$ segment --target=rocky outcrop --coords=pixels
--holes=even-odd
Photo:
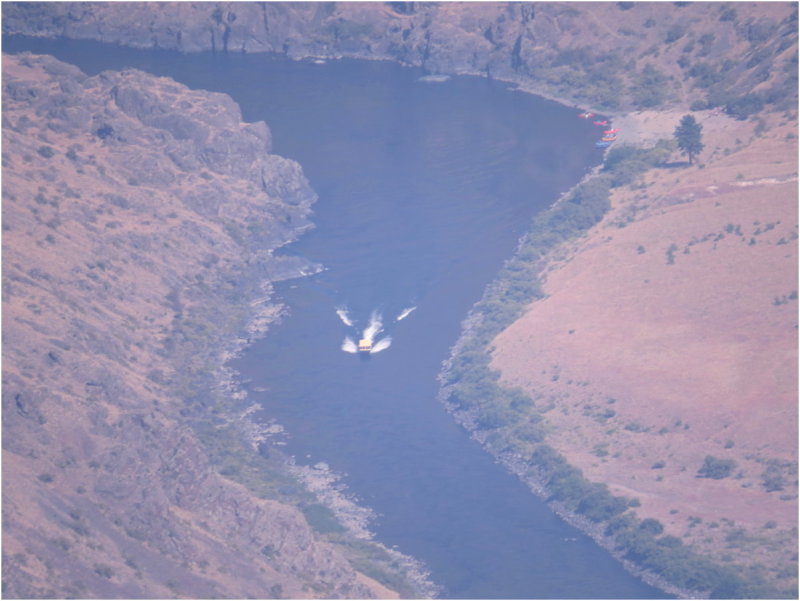
[[[307,226],[313,195],[298,164],[270,153],[270,132],[264,123],[245,124],[236,104],[226,95],[191,90],[170,80],[131,70],[90,77],[48,56],[4,56],[3,99],[3,581],[5,598],[78,597],[130,598],[205,597],[385,597],[393,593],[353,570],[344,547],[333,545],[312,529],[297,506],[314,501],[295,481],[281,492],[264,477],[258,494],[230,478],[265,467],[267,461],[246,445],[232,415],[237,398],[221,385],[232,341],[255,316],[266,322],[279,312],[269,302],[270,280],[294,277],[315,269],[306,260],[275,257],[272,252]]]
[[[207,425],[201,416],[220,411],[216,372],[207,366],[220,364],[199,341],[223,340],[222,332],[234,332],[250,313],[241,300],[255,297],[252,282],[297,274],[309,266],[271,256],[270,250],[304,225],[305,188],[294,177],[296,166],[269,155],[258,162],[239,161],[250,149],[268,148],[268,131],[230,121],[230,129],[218,129],[206,116],[232,112],[224,96],[192,115],[166,85],[155,96],[125,80],[129,72],[107,87],[104,76],[85,80],[67,67],[45,60],[23,78],[5,71],[4,293],[6,298],[4,427],[16,435],[5,437],[6,589],[14,595],[41,596],[52,586],[71,595],[360,595],[347,569],[334,582],[289,550],[330,552],[299,530],[281,561],[251,562],[251,554],[267,535],[244,539],[241,524],[265,523],[206,487],[221,486],[226,492],[246,495],[247,492],[209,472],[203,461],[192,467],[167,461],[200,458],[188,442],[201,432],[211,460],[218,467],[231,447],[218,441],[223,424]],[[278,52],[296,58],[350,56],[424,66],[430,73],[476,73],[519,83],[534,91],[612,110],[671,106],[730,106],[732,115],[764,104],[794,111],[796,102],[797,9],[789,3],[3,3],[3,33],[86,39],[187,52]],[[154,453],[159,469],[136,471],[137,445],[116,445],[114,433],[124,429]],[[74,91],[103,90],[104,100],[89,110],[84,102],[69,102]],[[147,416],[158,421],[163,448],[147,438]],[[176,487],[165,466],[178,466],[193,479]],[[278,552],[275,542],[263,544],[261,555],[273,561]],[[264,514],[299,516],[265,502]],[[133,507],[125,502],[145,487],[149,495]],[[12,103],[29,103],[37,113],[15,113]],[[218,500],[219,512],[198,502],[204,497]],[[103,539],[87,538],[89,519]],[[224,465],[229,474],[242,465],[241,459]],[[65,427],[64,415],[75,413],[74,426]],[[256,215],[269,203],[266,224]],[[131,523],[126,512],[147,518]]]
[[[57,3],[3,3],[3,32],[40,36],[91,39],[131,46],[174,49],[184,52],[277,52],[293,57],[352,57],[395,60],[437,73],[472,73],[513,81],[536,91],[607,109],[645,108],[692,101],[720,105],[755,92],[761,101],[791,108],[797,102],[796,84],[786,86],[784,74],[796,69],[797,11],[791,4],[737,3],[436,3],[432,2],[258,3],[124,3],[61,2]]]

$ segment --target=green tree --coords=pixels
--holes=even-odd
[[[695,157],[703,150],[704,146],[702,142],[702,125],[698,124],[692,115],[685,115],[675,130],[674,135],[678,147],[682,152],[688,156],[689,162],[691,165]]]

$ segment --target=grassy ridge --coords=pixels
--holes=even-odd
[[[560,244],[579,237],[601,220],[610,207],[609,194],[613,188],[634,183],[642,173],[663,163],[672,151],[672,142],[662,141],[650,149],[620,146],[610,151],[600,172],[579,184],[555,205],[535,218],[528,233],[521,240],[517,254],[507,262],[498,277],[487,289],[482,299],[473,307],[468,326],[441,375],[442,397],[467,426],[473,428],[496,452],[522,459],[525,475],[541,486],[547,501],[593,525],[593,531],[601,533],[602,542],[619,556],[658,576],[661,581],[689,595],[707,595],[713,598],[771,598],[785,596],[782,592],[771,589],[757,571],[718,564],[695,552],[676,537],[663,534],[663,525],[656,519],[639,519],[633,509],[639,505],[639,500],[613,495],[605,484],[591,482],[546,442],[548,429],[544,415],[551,407],[536,402],[520,388],[509,389],[499,385],[500,373],[490,368],[491,343],[497,335],[523,315],[529,303],[543,297],[539,277],[545,256]]]

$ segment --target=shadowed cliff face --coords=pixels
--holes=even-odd
[[[172,81],[132,71],[90,77],[49,57],[23,55],[3,58],[3,452],[4,596],[9,597],[75,596],[82,597],[366,597],[391,594],[355,572],[340,551],[313,532],[300,511],[288,505],[255,496],[243,486],[219,476],[191,424],[216,433],[235,427],[225,415],[233,399],[218,386],[230,341],[254,317],[253,301],[269,295],[269,280],[296,276],[313,267],[300,261],[276,260],[270,253],[304,228],[313,195],[297,164],[269,153],[270,133],[263,123],[243,124],[237,105],[225,95],[193,91]],[[275,307],[261,304],[262,320],[275,314]]]
[[[678,103],[703,102],[716,107],[757,92],[764,102],[790,108],[796,103],[796,83],[787,86],[785,74],[796,72],[797,11],[791,3],[620,3],[614,2],[524,3],[422,2],[268,3],[58,3],[3,3],[3,32],[40,36],[90,39],[138,47],[155,47],[190,52],[277,52],[293,57],[352,57],[394,60],[423,67],[434,73],[474,73],[517,82],[539,92],[609,110],[656,107]]]

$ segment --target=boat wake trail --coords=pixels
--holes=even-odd
[[[416,306],[412,306],[403,310],[398,316],[395,321],[400,321],[404,319],[412,312],[417,308]]]
[[[378,334],[383,331],[382,315],[376,311],[372,311],[369,324],[362,334],[362,338],[373,341]]]
[[[383,333],[383,324],[382,317],[379,311],[375,310],[372,313],[368,324],[361,334],[358,343],[354,340],[353,336],[346,336],[341,346],[341,350],[348,353],[355,354],[360,352],[364,353],[373,354],[383,351],[391,346],[391,336],[386,336],[380,340],[376,340],[379,334]],[[335,311],[344,324],[355,329],[355,324],[347,312],[346,308],[339,308]],[[405,313],[404,317],[414,309],[408,309],[403,312]]]
[[[345,307],[341,307],[336,309],[336,313],[344,324],[350,327],[354,325]]]
[[[391,337],[388,336],[376,342],[370,351],[371,354],[375,354],[384,350],[388,348],[391,344]]]

